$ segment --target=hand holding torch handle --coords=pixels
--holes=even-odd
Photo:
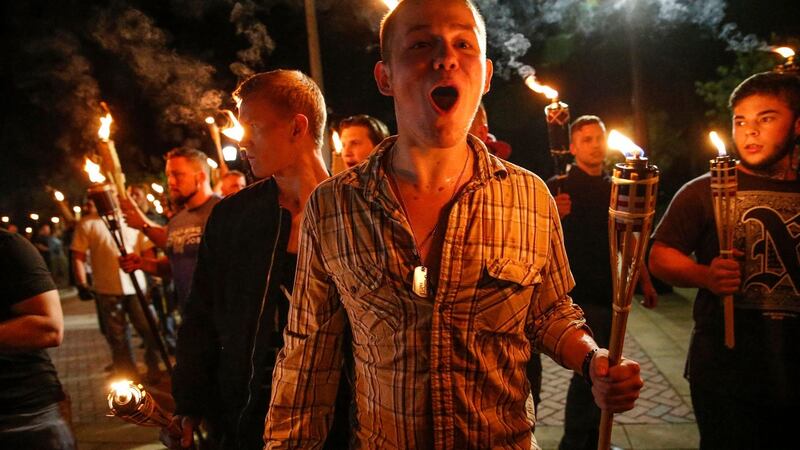
[[[738,219],[736,215],[736,197],[738,186],[736,160],[726,155],[710,160],[711,188],[712,202],[714,211],[716,228],[719,244],[720,256],[727,259],[731,259],[733,255],[733,235]],[[734,307],[732,295],[725,295],[723,299],[724,321],[724,337],[726,347],[732,349],[735,345],[734,320]]]
[[[653,223],[659,177],[658,167],[649,164],[646,158],[634,155],[627,158],[625,162],[616,165],[613,172],[609,216],[609,241],[612,271],[613,297],[612,325],[609,346],[609,368],[618,365],[621,361],[628,315],[631,308],[631,301],[644,257]],[[614,414],[603,409],[599,433],[598,450],[609,450]]]

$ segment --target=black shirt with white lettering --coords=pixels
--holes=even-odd
[[[699,289],[693,311],[695,326],[691,342],[686,375],[693,384],[760,403],[793,404],[800,400],[800,272],[800,181],[784,181],[749,175],[740,170],[736,203],[738,222],[734,236],[734,248],[743,252],[741,290],[734,297],[735,349],[729,350],[724,345],[724,326],[722,300],[706,289]],[[688,183],[676,194],[655,233],[655,240],[689,255],[693,254],[700,264],[708,265],[719,253],[710,186],[710,175],[706,174]]]

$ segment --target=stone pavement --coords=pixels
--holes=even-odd
[[[611,442],[626,449],[698,449],[699,438],[692,411],[688,385],[682,375],[691,329],[691,308],[694,290],[676,290],[676,293],[663,295],[656,310],[646,310],[635,301],[629,320],[624,355],[640,362],[646,385],[635,409],[616,416]],[[72,419],[80,450],[132,449],[156,449],[164,447],[158,442],[158,429],[130,425],[115,417],[107,417],[106,397],[112,378],[103,368],[112,361],[107,344],[99,331],[93,303],[78,301],[73,291],[63,290],[62,300],[65,316],[65,337],[61,347],[50,351],[63,384],[72,401]],[[536,436],[544,450],[556,449],[563,431],[563,404],[571,372],[558,366],[547,357],[543,357],[543,387]],[[168,386],[161,384],[156,389],[168,390]],[[138,361],[142,360],[141,350],[137,350]]]

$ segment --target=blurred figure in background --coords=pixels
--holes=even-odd
[[[365,160],[372,150],[390,134],[387,126],[381,121],[376,118],[364,114],[360,114],[343,119],[339,124],[339,131],[342,143],[342,155],[346,168],[350,168]]]

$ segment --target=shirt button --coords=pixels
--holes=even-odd
[[[353,294],[355,294],[357,290],[357,287],[354,285],[352,285],[349,290]]]

